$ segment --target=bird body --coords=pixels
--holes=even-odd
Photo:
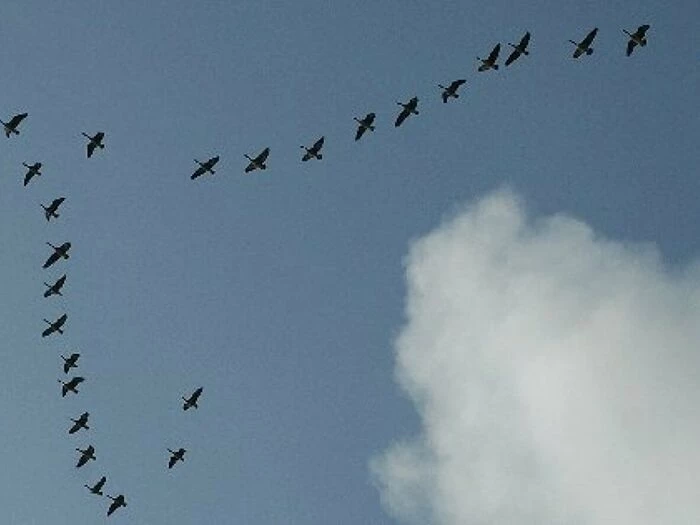
[[[363,119],[359,119],[355,116],[354,119],[358,124],[358,126],[355,137],[355,141],[359,140],[367,130],[375,131],[375,127],[373,123],[376,117],[375,113],[371,112],[366,115]]]
[[[179,450],[174,451],[170,449],[166,449],[171,453],[171,457],[169,458],[168,469],[172,469],[175,464],[179,461],[184,461],[184,454],[186,453],[186,449],[182,448],[177,449]]]
[[[440,84],[437,85],[443,90],[441,96],[443,103],[447,103],[449,98],[459,98],[459,94],[457,92],[460,86],[466,83],[466,79],[459,79],[451,82],[449,86],[446,87]]]
[[[84,450],[77,448],[75,450],[81,453],[75,468],[79,468],[86,464],[90,460],[96,460],[95,452],[95,448],[91,444]]]
[[[650,25],[646,24],[643,25],[639,26],[635,32],[631,33],[624,29],[623,28],[623,32],[628,35],[629,38],[626,51],[626,56],[630,56],[637,45],[643,47],[647,45],[646,33],[650,27]]]
[[[93,154],[96,148],[104,149],[105,147],[103,141],[105,133],[100,131],[93,136],[91,136],[84,132],[81,132],[83,136],[89,139],[89,143],[87,145],[87,158],[90,158]]]
[[[572,40],[568,41],[576,46],[576,50],[574,51],[573,58],[578,58],[584,54],[586,55],[590,55],[593,53],[593,49],[591,45],[597,34],[599,28],[595,28],[591,30],[581,42],[576,42]]]
[[[63,333],[63,326],[67,319],[67,314],[63,313],[56,321],[52,322],[45,319],[43,320],[50,326],[42,332],[42,337],[46,337],[50,335],[55,332],[57,332],[62,335]]]
[[[181,398],[184,402],[183,406],[183,410],[187,411],[190,408],[198,408],[197,402],[202,393],[203,389],[201,386],[192,393],[189,399],[184,397]]]
[[[34,176],[41,176],[41,172],[42,164],[41,162],[36,162],[31,165],[27,165],[29,164],[22,162],[23,166],[27,168],[28,170],[25,175],[24,180],[24,187],[28,184]]]
[[[19,135],[20,133],[18,129],[19,124],[28,116],[28,113],[22,113],[13,116],[8,122],[0,121],[0,122],[4,127],[4,131],[7,138],[9,138],[12,134]]]
[[[43,283],[47,288],[43,295],[46,299],[47,298],[53,295],[57,295],[62,296],[61,290],[65,283],[67,275],[63,274],[54,284],[49,284],[45,282]]]
[[[530,38],[530,33],[526,32],[517,45],[510,43],[507,44],[514,49],[507,59],[505,63],[506,68],[508,66],[516,60],[522,55],[529,55],[527,48]]]
[[[494,47],[486,59],[476,58],[482,62],[477,71],[481,72],[493,69],[494,70],[498,70],[499,68],[498,64],[496,63],[500,52],[500,42],[494,46]]]
[[[411,114],[418,115],[419,113],[417,107],[419,99],[415,96],[406,103],[398,102],[396,103],[403,108],[397,117],[395,123],[395,127],[399,127]]]
[[[53,265],[57,261],[62,258],[67,260],[69,257],[68,252],[71,247],[71,242],[66,242],[59,246],[55,246],[47,242],[46,244],[54,249],[54,253],[50,255],[44,263],[43,268],[47,268]]]
[[[305,162],[313,158],[317,160],[322,160],[323,156],[320,152],[323,146],[324,142],[324,136],[322,136],[309,148],[303,145],[299,147],[306,151],[301,160]]]
[[[266,171],[267,167],[265,163],[268,157],[270,152],[270,148],[266,146],[257,156],[253,158],[246,154],[243,156],[250,161],[245,169],[245,173],[249,173],[253,171],[258,169]]]
[[[205,173],[215,174],[215,170],[212,168],[219,162],[219,156],[215,156],[210,158],[205,162],[201,162],[194,158],[194,160],[199,166],[191,176],[190,178],[193,180],[199,177]]]
[[[76,376],[72,378],[67,382],[65,382],[59,379],[58,382],[62,384],[62,397],[65,397],[68,392],[72,392],[76,394],[79,393],[77,386],[84,381],[84,378],[80,376]]]

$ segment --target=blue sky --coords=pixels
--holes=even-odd
[[[0,505],[12,523],[92,523],[106,512],[108,500],[92,496],[81,486],[107,475],[107,493],[124,493],[130,506],[109,518],[126,523],[397,523],[382,507],[367,465],[394,441],[416,433],[421,423],[412,403],[395,382],[393,344],[405,321],[405,262],[410,244],[464,204],[505,185],[517,190],[535,216],[566,212],[609,238],[655,243],[671,268],[694,260],[700,246],[694,227],[700,222],[698,167],[698,5],[694,2],[544,2],[515,7],[501,0],[478,6],[463,2],[247,3],[221,2],[77,2],[68,6],[27,1],[5,6],[0,26],[3,69],[2,118],[27,110],[20,136],[1,141],[0,235],[3,282],[0,322],[4,335],[4,389]],[[531,55],[498,72],[476,73],[477,61],[497,43],[515,42],[527,30],[532,32]],[[79,373],[87,378],[78,396],[60,398],[60,353],[81,352]],[[650,23],[649,45],[626,58],[624,29],[644,23]],[[574,62],[567,39],[581,39],[594,26],[600,27],[593,55]],[[73,242],[71,258],[43,271],[48,242]],[[42,320],[65,312],[69,314],[65,336],[41,340]],[[269,170],[244,177],[245,153],[255,153],[270,146]],[[394,130],[397,103],[417,95],[421,113]],[[355,144],[353,117],[377,112],[376,131]],[[299,144],[308,144],[325,134],[324,161],[301,163]],[[105,131],[106,148],[87,161],[81,132]],[[221,155],[216,175],[192,181],[193,160]],[[442,105],[436,84],[466,77],[459,100]],[[66,271],[65,298],[44,299],[42,283]],[[38,205],[65,195],[61,219],[47,224]],[[92,430],[68,437],[69,417],[91,412]],[[98,461],[77,471],[75,447],[95,444]],[[182,413],[179,397],[203,385],[200,410]],[[43,161],[43,176],[22,188],[23,162]],[[168,472],[166,448],[187,447],[187,461]]]

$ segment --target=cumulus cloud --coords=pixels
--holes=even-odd
[[[654,246],[615,242],[601,237],[583,222],[565,215],[532,219],[514,193],[502,190],[468,206],[411,247],[407,262],[407,321],[395,344],[398,383],[415,404],[422,422],[420,434],[395,443],[372,462],[371,469],[385,508],[401,522],[442,525],[647,525],[700,523],[700,273],[695,266],[680,270],[665,268]]]

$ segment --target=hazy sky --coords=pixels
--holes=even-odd
[[[48,2],[27,0],[3,6],[0,33],[3,78],[0,118],[27,111],[20,135],[1,140],[0,265],[3,269],[0,328],[4,334],[0,506],[8,524],[85,524],[104,519],[109,500],[91,495],[83,486],[107,475],[106,493],[125,495],[129,505],[108,519],[132,524],[503,524],[697,523],[698,415],[697,364],[699,210],[698,2],[567,1],[529,4],[446,2]],[[497,43],[516,42],[527,29],[532,33],[531,55],[495,72],[477,73],[478,60]],[[61,353],[80,352],[80,395],[60,398]],[[649,22],[649,45],[626,58],[624,33]],[[69,240],[71,259],[43,271],[48,245]],[[397,103],[416,95],[421,113],[394,130]],[[598,26],[594,54],[575,61],[571,43]],[[269,170],[244,176],[245,157],[270,146]],[[322,162],[301,163],[301,146],[323,135],[327,138]],[[194,160],[221,155],[216,175],[190,181]],[[460,99],[443,105],[436,84],[466,77]],[[377,113],[376,130],[355,143],[353,116]],[[106,132],[106,148],[87,160],[82,132]],[[42,339],[43,320],[68,313],[65,335]],[[63,298],[43,299],[43,283],[68,273]],[[47,224],[39,204],[65,195],[60,218]],[[199,410],[182,412],[180,396],[204,386]],[[77,471],[77,446],[95,445],[98,460]],[[24,162],[43,161],[43,175],[23,188]],[[70,419],[87,410],[92,429],[69,436]],[[168,471],[166,447],[188,449],[185,462]]]

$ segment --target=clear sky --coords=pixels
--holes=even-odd
[[[27,0],[4,4],[0,20],[0,53],[3,73],[0,118],[27,111],[20,135],[1,140],[0,234],[2,365],[0,508],[8,524],[87,524],[103,518],[110,500],[89,494],[83,486],[107,475],[106,493],[126,495],[128,505],[109,519],[132,524],[391,524],[411,521],[384,506],[369,464],[393,443],[421,432],[421,416],[395,376],[395,340],[406,324],[406,269],[409,246],[463,206],[507,185],[536,217],[565,213],[581,220],[599,235],[621,241],[654,243],[671,271],[694,262],[700,249],[699,160],[700,127],[698,2],[680,0],[664,5],[656,1],[485,2],[228,2],[51,2]],[[478,60],[501,41],[501,60],[527,29],[532,33],[531,54],[500,70],[477,73]],[[79,374],[86,378],[77,396],[60,397],[61,353],[81,352]],[[625,34],[643,23],[651,24],[648,46],[625,58]],[[573,61],[570,40],[581,40],[592,27],[599,27],[594,54]],[[72,242],[71,258],[42,271],[51,243]],[[418,95],[420,113],[394,130],[397,104]],[[216,174],[191,181],[193,160],[221,155]],[[267,171],[244,175],[245,157],[271,147]],[[355,142],[353,117],[376,112],[376,131]],[[460,99],[443,104],[436,84],[465,77]],[[42,340],[43,318],[55,318],[67,312],[66,334]],[[324,160],[302,163],[300,145],[310,143],[325,135]],[[106,147],[87,160],[82,132],[104,131]],[[46,223],[39,204],[65,195],[60,219]],[[43,299],[43,284],[66,272],[64,297]],[[182,412],[180,396],[204,386],[199,410]],[[77,471],[75,447],[95,447],[98,460]],[[43,175],[23,188],[24,162],[43,161]],[[69,437],[70,418],[91,413],[91,429]],[[167,448],[187,448],[186,461],[169,472]]]

